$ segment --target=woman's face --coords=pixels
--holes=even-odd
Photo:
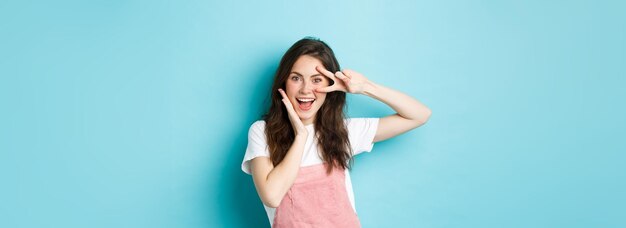
[[[330,85],[329,79],[316,70],[316,66],[323,66],[322,62],[317,58],[307,55],[301,55],[294,64],[286,82],[286,93],[296,112],[302,121],[304,125],[313,124],[317,112],[324,102],[326,97],[326,93],[315,92],[315,88],[325,87]]]

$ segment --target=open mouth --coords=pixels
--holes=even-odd
[[[312,106],[312,105],[315,100],[314,98],[296,98],[299,104],[299,108],[304,111],[305,111],[309,110]]]

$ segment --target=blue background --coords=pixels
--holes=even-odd
[[[393,139],[376,144],[372,152],[358,156],[352,173],[357,208],[363,227],[626,227],[625,105],[626,91],[626,4],[619,1],[374,1],[312,1],[296,3],[289,1],[0,1],[0,227],[263,227],[269,224],[250,177],[240,170],[250,124],[260,117],[279,59],[289,46],[304,36],[316,36],[331,44],[343,68],[356,69],[373,81],[412,95],[432,109],[433,115],[426,125]],[[394,113],[388,106],[365,96],[349,95],[348,115],[354,117],[380,117]]]

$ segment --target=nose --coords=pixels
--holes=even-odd
[[[304,82],[300,89],[300,93],[303,94],[308,94],[312,92],[314,88],[311,82]]]

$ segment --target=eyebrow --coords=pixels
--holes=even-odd
[[[295,71],[291,72],[291,74],[296,74],[300,76],[304,76],[303,75]],[[309,77],[323,76],[323,75],[319,73],[317,74],[312,75]]]

